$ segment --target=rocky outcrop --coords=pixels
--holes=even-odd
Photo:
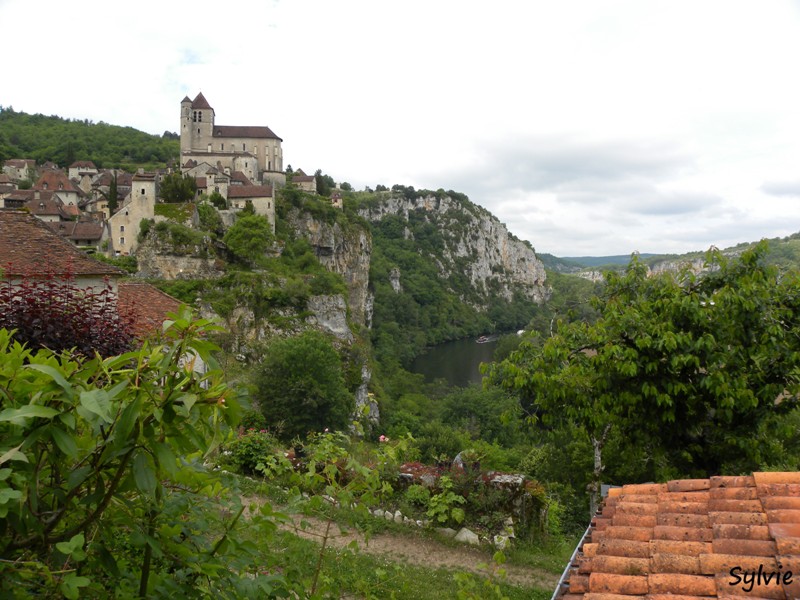
[[[137,277],[153,279],[176,280],[208,279],[220,277],[224,272],[224,263],[202,248],[198,248],[196,253],[175,255],[170,245],[153,236],[149,236],[143,243],[138,246],[136,253],[138,268]]]
[[[410,199],[400,196],[390,196],[359,210],[359,215],[372,222],[380,221],[390,215],[399,216],[406,221],[423,219],[435,226],[442,236],[444,243],[440,256],[435,257],[442,277],[447,278],[456,273],[466,275],[475,289],[482,292],[488,301],[490,290],[506,300],[511,300],[515,292],[520,292],[529,299],[538,303],[547,299],[549,291],[545,284],[546,275],[544,266],[530,245],[514,237],[503,223],[486,210],[468,201],[454,199],[448,196],[441,197],[429,196]],[[398,273],[392,285],[397,292],[398,287],[402,273]],[[406,238],[413,237],[413,233],[407,226],[403,231]]]
[[[347,305],[344,298],[340,295],[322,295],[308,297],[307,310],[312,313],[306,318],[306,322],[333,335],[341,340],[351,343],[354,338],[347,322]]]
[[[330,223],[315,219],[311,214],[294,209],[289,213],[287,221],[298,235],[308,240],[314,249],[321,264],[330,271],[340,274],[344,279],[348,289],[348,305],[351,319],[355,324],[368,326],[371,316],[371,303],[369,299],[369,270],[372,247],[372,240],[369,231],[357,225],[342,226],[339,222]]]

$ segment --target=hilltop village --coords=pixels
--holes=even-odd
[[[118,169],[98,169],[92,161],[78,160],[64,168],[51,162],[39,165],[32,159],[18,158],[5,161],[0,179],[0,206],[11,209],[24,209],[45,223],[53,231],[82,249],[114,256],[135,254],[140,223],[143,219],[163,220],[155,206],[164,202],[160,183],[169,175],[180,174],[194,182],[196,200],[213,196],[222,199],[221,213],[227,222],[233,222],[236,213],[251,205],[255,213],[266,217],[275,230],[275,191],[287,183],[281,139],[267,126],[229,126],[216,124],[214,109],[200,92],[192,101],[187,96],[180,102],[180,163],[173,163],[161,170],[131,173]],[[316,178],[298,169],[292,173],[291,183],[306,192],[317,193]],[[334,206],[342,208],[341,194],[334,192],[329,199]]]

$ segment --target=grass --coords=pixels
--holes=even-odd
[[[396,562],[347,548],[343,549],[328,549],[323,553],[321,570],[317,590],[324,590],[324,597],[391,598],[398,600],[436,600],[456,597],[458,590],[474,588],[479,597],[491,597],[483,594],[491,591],[485,588],[486,578],[464,571],[452,571],[444,569],[432,569]],[[290,533],[281,532],[265,557],[265,562],[273,572],[280,572],[293,581],[301,582],[306,592],[311,589],[320,548],[319,543],[299,538]],[[522,588],[498,581],[500,592],[510,600],[550,598],[552,589],[534,588]]]
[[[303,538],[286,531],[279,531],[269,541],[255,540],[262,552],[261,562],[266,570],[284,575],[288,581],[296,582],[294,591],[299,593],[311,590],[316,568],[321,556],[317,590],[322,592],[321,597],[354,598],[435,599],[456,597],[459,592],[465,593],[464,598],[482,598],[505,597],[509,599],[549,598],[553,592],[550,586],[519,587],[495,578],[466,571],[418,566],[363,552],[354,547],[336,548],[329,547],[321,554],[320,542]],[[444,548],[458,548],[462,545],[428,531],[396,523],[347,509],[328,507],[317,518],[329,518],[347,528],[355,528],[370,535],[387,534],[426,543],[433,540]],[[519,543],[506,552],[507,564],[542,570],[555,575],[560,574],[574,547],[573,541],[546,540],[535,543]],[[289,499],[289,492],[274,483],[231,475],[238,480],[239,491],[248,496],[259,496],[273,503],[276,510],[280,510]],[[484,557],[480,561],[491,564],[493,550],[483,547]],[[466,554],[465,559],[475,560]]]

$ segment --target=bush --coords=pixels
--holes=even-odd
[[[93,356],[95,352],[108,356],[124,352],[131,348],[133,340],[130,320],[120,317],[116,298],[109,285],[99,292],[91,288],[79,289],[77,283],[71,275],[62,276],[51,273],[44,278],[24,277],[18,285],[7,281],[0,282],[0,327],[13,331],[14,339],[32,349],[47,348],[54,352],[73,350],[82,356]]]
[[[254,475],[259,473],[259,465],[264,465],[269,462],[269,458],[280,451],[280,443],[265,429],[258,430],[250,428],[244,431],[233,440],[226,445],[224,453],[225,461],[230,464],[239,472],[246,475]]]

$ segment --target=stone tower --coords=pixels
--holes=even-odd
[[[180,132],[181,150],[203,151],[210,152],[212,142],[215,112],[201,93],[192,101],[186,96],[181,103],[181,128]]]

